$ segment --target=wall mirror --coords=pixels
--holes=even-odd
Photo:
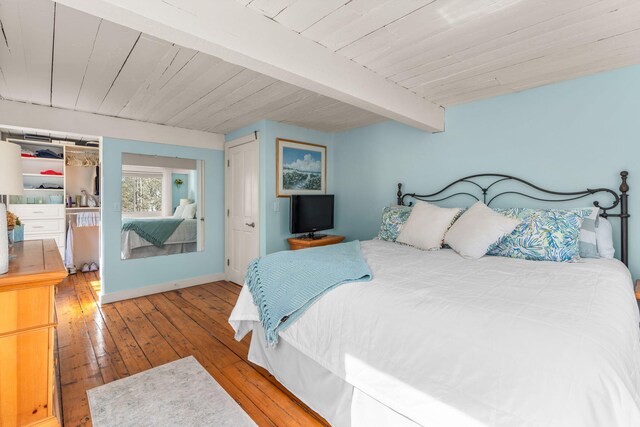
[[[121,195],[121,259],[132,259],[188,253],[204,250],[204,162],[200,160],[128,153],[122,153]]]

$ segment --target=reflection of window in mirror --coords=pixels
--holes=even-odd
[[[204,199],[203,170],[203,162],[198,160],[123,153],[121,185],[122,197],[121,203],[122,211],[121,259],[128,259],[188,253],[203,250],[204,220],[204,210],[202,204]]]
[[[122,182],[122,210],[123,214],[144,214],[150,216],[160,215],[162,213],[163,191],[163,178],[162,173],[150,173],[146,175],[133,173],[127,173],[123,171]]]

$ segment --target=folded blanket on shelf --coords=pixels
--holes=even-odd
[[[258,308],[261,322],[264,329],[267,342],[271,347],[277,344],[279,331],[285,329],[304,313],[306,309],[328,291],[342,284],[359,281],[371,281],[372,275],[362,255],[359,241],[294,251],[285,251],[272,254],[252,261],[248,268],[246,283]]]
[[[36,152],[36,156],[40,158],[61,159],[64,157],[61,153],[57,153],[49,149],[44,149],[42,150],[37,150]]]
[[[123,219],[122,231],[126,231],[131,230],[135,232],[141,237],[148,241],[157,247],[163,247],[167,239],[174,233],[177,228],[183,221],[183,219],[169,218],[155,218],[151,219]]]

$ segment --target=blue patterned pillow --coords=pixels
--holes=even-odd
[[[400,232],[402,226],[407,220],[411,212],[411,208],[404,206],[396,206],[392,207],[385,207],[382,216],[382,221],[378,236],[379,239],[388,241],[395,242]]]
[[[539,261],[573,262],[579,260],[579,236],[582,220],[591,213],[593,209],[558,210],[554,209],[544,210],[521,208],[502,209],[496,208],[497,212],[516,218],[522,221],[511,234],[494,243],[488,250],[487,255],[501,256]]]

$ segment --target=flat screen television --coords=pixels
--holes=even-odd
[[[315,232],[334,228],[334,195],[292,195],[290,199],[290,233],[297,234],[307,233],[307,237],[314,239],[325,237],[325,235],[321,235],[315,234]]]

